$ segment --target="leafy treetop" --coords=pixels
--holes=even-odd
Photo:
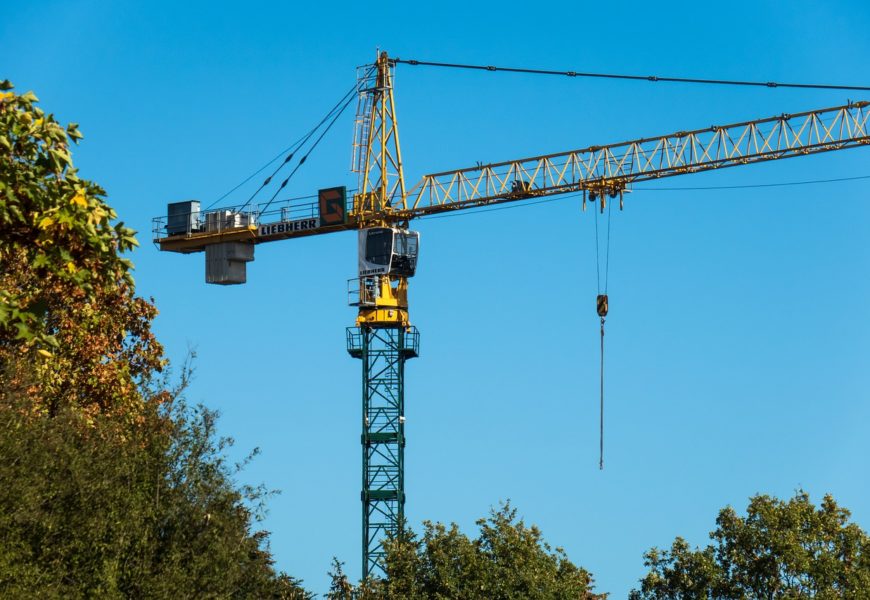
[[[21,253],[26,262],[25,266],[34,274],[53,279],[93,294],[95,285],[108,282],[133,284],[130,275],[131,263],[119,255],[137,245],[133,231],[119,222],[113,223],[118,215],[103,200],[104,190],[92,182],[79,178],[68,148],[83,138],[76,123],[63,126],[37,106],[38,99],[32,92],[16,95],[9,80],[0,82],[0,224],[0,257],[7,268],[10,254]],[[3,287],[0,291],[0,326],[13,328],[19,339],[53,345],[55,341],[44,321],[46,307],[32,289]]]
[[[68,148],[82,138],[76,123],[64,127],[37,106],[37,97],[31,92],[17,95],[8,81],[0,82],[0,385],[0,402],[8,392],[31,397],[33,411],[55,414],[61,406],[79,406],[88,414],[115,412],[135,416],[141,404],[141,385],[163,367],[162,348],[149,330],[156,311],[152,304],[135,296],[130,261],[120,255],[136,246],[135,233],[116,220],[116,213],[104,200],[103,188],[78,176]]]
[[[652,549],[645,554],[645,564],[650,570],[641,581],[641,588],[632,592],[631,600],[667,600],[698,599],[719,600],[766,599],[867,600],[870,587],[870,539],[858,525],[849,522],[850,513],[828,495],[817,508],[805,492],[799,491],[788,502],[762,494],[751,498],[745,516],[741,516],[730,506],[719,512],[716,529],[710,534],[713,544],[692,550],[684,539],[677,537],[669,550]]]
[[[474,540],[461,533],[455,523],[448,527],[440,523],[424,522],[423,538],[417,538],[412,531],[405,529],[401,535],[386,541],[385,579],[369,579],[356,586],[351,585],[337,561],[333,565],[332,587],[328,596],[331,600],[359,600],[404,599],[411,600],[463,598],[469,600],[553,600],[557,599],[588,600],[603,600],[607,596],[594,594],[591,575],[584,569],[573,564],[561,548],[554,549],[544,541],[539,528],[526,526],[508,502],[478,521],[479,536]]]

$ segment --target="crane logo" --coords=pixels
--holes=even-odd
[[[263,237],[274,236],[284,234],[289,234],[302,231],[310,231],[318,228],[319,224],[316,218],[291,221],[284,221],[275,223],[260,225],[258,237]]]
[[[318,190],[318,195],[320,218],[320,226],[340,225],[344,224],[346,220],[346,187],[342,186]]]

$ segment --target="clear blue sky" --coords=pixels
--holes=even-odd
[[[608,327],[607,468],[597,470],[597,332],[593,221],[575,197],[527,208],[421,222],[422,262],[412,285],[412,319],[422,333],[422,356],[407,366],[407,513],[415,528],[422,520],[455,521],[468,533],[491,506],[507,498],[615,598],[622,598],[643,573],[642,552],[682,534],[693,544],[704,544],[719,509],[760,492],[786,497],[802,487],[816,500],[829,491],[870,528],[870,377],[869,180],[788,187],[677,191],[656,188],[750,185],[870,175],[870,150],[859,149],[638,185],[622,214],[614,214]],[[357,3],[65,2],[4,3],[0,10],[0,76],[37,95],[62,120],[79,122],[86,138],[73,155],[84,176],[102,183],[123,219],[140,231],[141,248],[133,254],[139,291],[158,305],[157,333],[176,362],[193,346],[199,354],[190,398],[222,411],[221,431],[236,438],[238,455],[258,445],[263,451],[244,477],[282,490],[267,520],[278,565],[322,593],[331,556],[337,555],[357,577],[360,567],[360,363],[345,354],[344,330],[356,316],[345,302],[346,279],[355,273],[355,236],[349,233],[260,246],[244,287],[205,286],[203,257],[159,253],[150,242],[150,218],[164,213],[167,201],[194,198],[210,203],[300,136],[354,83],[355,66],[374,59],[376,46],[404,58],[608,72],[868,85],[870,5],[865,1],[689,3]],[[412,184],[424,173],[844,103],[853,93],[689,86],[446,71],[399,66],[396,93],[407,177]],[[352,121],[346,114],[293,181],[289,196],[356,182],[349,170]]]

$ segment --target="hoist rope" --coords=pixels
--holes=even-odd
[[[426,66],[501,72],[591,78],[596,78],[660,82],[746,86],[774,88],[780,87],[789,88],[844,90],[870,91],[870,86],[788,83],[739,80],[674,77],[663,77],[652,75],[643,76],[639,75],[581,72],[491,66],[493,65],[477,65],[396,59],[392,62],[417,66]]]
[[[607,285],[610,278],[610,221],[611,209],[614,207],[612,202],[607,207],[607,225],[606,234],[604,237],[604,286],[601,285],[601,242],[599,241],[598,226],[598,220],[599,216],[596,210],[595,221],[595,279],[598,293],[607,296]]]
[[[607,295],[609,276],[609,262],[611,231],[611,218],[612,202],[607,206],[607,225],[604,240],[604,284],[602,288],[601,265],[601,243],[599,237],[599,215],[597,209],[595,217],[595,236],[596,258],[596,271],[597,293]]]
[[[599,230],[597,209],[592,208],[596,213],[594,218],[595,224],[595,238],[596,260],[596,290],[597,294],[601,294],[600,260],[600,251]]]
[[[599,469],[603,471],[604,465],[604,334],[605,336],[604,327],[605,319],[602,317],[600,321],[600,408],[600,449]]]
[[[597,306],[600,319],[600,388],[599,409],[600,413],[599,434],[599,449],[600,453],[599,464],[599,469],[603,471],[604,465],[604,403],[605,375],[604,370],[605,352],[604,343],[606,314],[608,309],[608,299],[607,294],[609,279],[609,259],[611,235],[611,219],[613,202],[607,206],[607,225],[605,241],[604,278],[603,295],[601,283],[601,265],[599,227],[600,210],[596,209],[595,222],[596,268],[597,290]],[[605,195],[601,195],[598,202],[605,202]]]
[[[609,260],[611,241],[611,216],[613,203],[609,203],[607,210],[608,211],[607,220],[606,255],[605,262],[605,274],[604,293],[606,296],[608,292],[609,272]]]

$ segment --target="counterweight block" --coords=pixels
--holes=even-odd
[[[206,266],[206,283],[219,284],[223,285],[242,284],[246,282],[246,263],[254,260],[254,244],[239,242],[225,242],[206,246],[205,250]]]

